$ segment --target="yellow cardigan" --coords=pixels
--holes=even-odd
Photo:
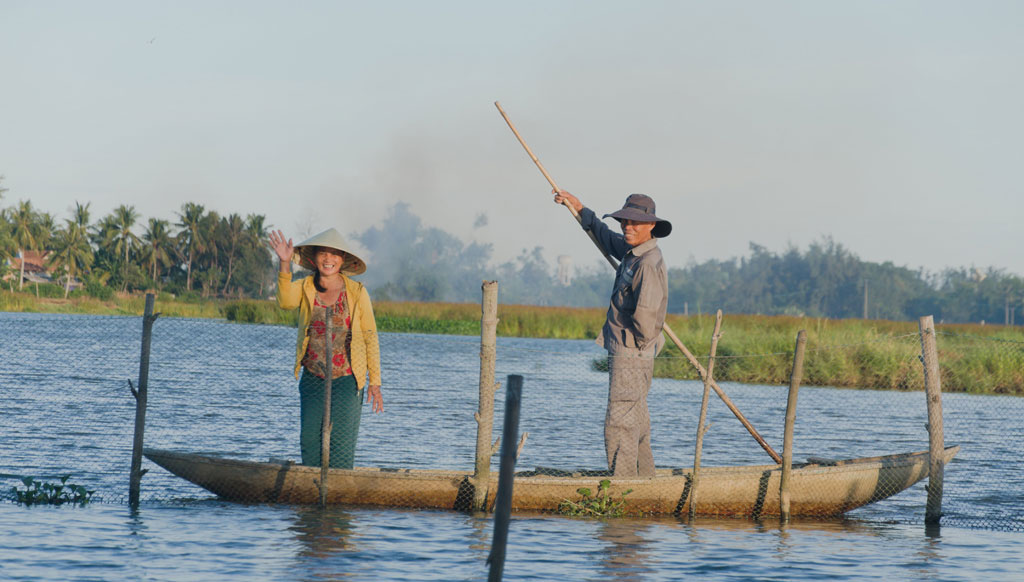
[[[350,351],[350,362],[359,390],[365,386],[368,372],[370,385],[381,386],[380,354],[376,326],[369,294],[362,284],[343,275],[346,291],[346,300],[351,319],[352,341]],[[294,374],[298,378],[302,360],[306,352],[309,339],[307,333],[312,317],[312,308],[316,291],[312,275],[293,282],[291,273],[278,272],[277,304],[284,309],[299,308],[299,321]]]

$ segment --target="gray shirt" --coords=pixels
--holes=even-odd
[[[594,233],[598,241],[608,254],[620,260],[605,324],[597,343],[613,354],[641,352],[652,355],[656,354],[664,344],[662,331],[667,309],[668,292],[667,285],[667,270],[655,238],[631,248],[625,241],[623,235],[613,231],[599,219],[593,211],[584,207],[580,213],[583,228]]]

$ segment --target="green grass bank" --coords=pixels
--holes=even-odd
[[[718,381],[788,385],[796,334],[802,328],[809,334],[803,384],[808,385],[905,390],[923,390],[917,322],[878,321],[725,314],[714,374]],[[1024,395],[1024,328],[987,325],[938,325],[943,390],[987,394]],[[499,305],[499,336],[571,339],[589,339],[597,336],[603,323],[606,309]],[[475,335],[479,333],[480,305],[378,301],[373,303],[379,330],[387,332]],[[219,318],[241,323],[295,325],[296,313],[280,310],[273,301],[175,298],[163,293],[157,297],[156,311],[171,317]],[[115,296],[102,300],[85,296],[69,298],[37,296],[28,288],[23,292],[0,291],[0,311],[97,314],[102,315],[142,315],[144,296]],[[669,315],[668,323],[687,348],[706,366],[714,317],[706,315]],[[656,362],[656,376],[698,380],[698,374],[670,341]],[[598,358],[593,365],[599,369],[606,364]]]

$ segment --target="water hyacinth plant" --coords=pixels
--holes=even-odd
[[[21,479],[25,487],[24,491],[15,486],[11,490],[16,502],[27,506],[44,504],[49,505],[58,505],[69,503],[81,506],[89,503],[95,491],[87,489],[85,486],[66,483],[71,476],[70,474],[60,477],[60,483],[43,482],[31,477],[25,477]]]
[[[626,497],[633,489],[623,491],[618,499],[614,499],[610,492],[610,480],[604,479],[599,482],[597,495],[593,495],[591,489],[584,487],[576,490],[582,496],[579,501],[563,500],[559,505],[559,513],[563,515],[582,517],[622,517],[626,511]]]

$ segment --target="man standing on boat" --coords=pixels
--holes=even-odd
[[[657,240],[671,234],[671,222],[656,217],[654,200],[643,194],[632,194],[628,196],[622,209],[603,216],[615,218],[620,223],[622,234],[615,233],[568,191],[554,191],[554,202],[572,207],[579,214],[583,228],[593,233],[605,252],[620,261],[615,280],[605,324],[597,341],[609,353],[609,383],[608,404],[605,422],[605,444],[609,468],[615,477],[654,476],[655,468],[650,442],[651,429],[647,398],[653,375],[654,358],[664,345],[662,331],[667,309],[667,272]]]

